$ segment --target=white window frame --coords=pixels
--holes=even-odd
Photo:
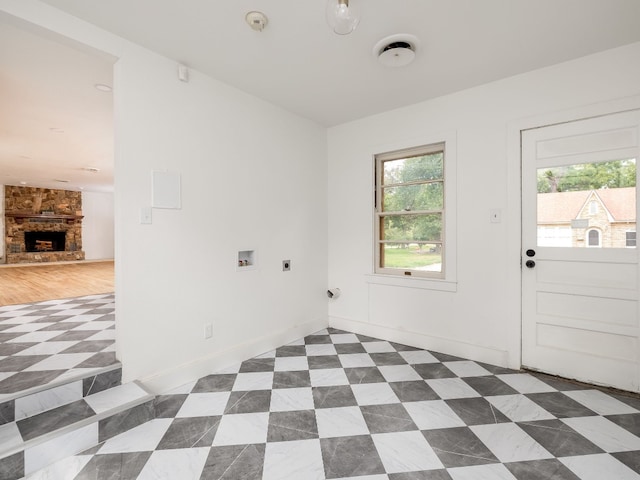
[[[450,291],[455,291],[456,273],[456,237],[455,233],[456,225],[456,147],[455,134],[451,134],[431,138],[438,141],[419,143],[415,143],[410,147],[382,150],[373,154],[373,162],[374,172],[379,171],[376,167],[381,158],[383,161],[392,160],[394,156],[399,159],[414,155],[432,152],[444,150],[443,175],[444,195],[443,216],[443,228],[441,236],[442,247],[442,272],[432,272],[409,269],[392,269],[380,267],[380,214],[378,201],[374,201],[373,216],[374,229],[373,241],[374,245],[373,274],[369,275],[368,282],[372,283]],[[380,188],[381,177],[374,175],[374,193]],[[373,198],[380,198],[379,194]]]
[[[636,248],[637,244],[637,234],[636,230],[628,230],[626,231],[625,232],[625,248]],[[627,244],[629,240],[627,236],[628,233],[633,233],[635,234],[634,239],[634,245],[631,246]]]

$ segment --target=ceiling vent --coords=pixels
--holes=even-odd
[[[378,59],[379,63],[387,67],[401,67],[410,64],[415,58],[418,45],[418,40],[415,36],[407,34],[397,34],[385,38],[379,41],[374,47],[373,52],[374,56]]]

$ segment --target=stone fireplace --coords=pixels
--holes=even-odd
[[[82,249],[82,199],[81,192],[63,190],[16,186],[5,186],[5,229],[6,263],[23,263],[84,260],[85,255]]]

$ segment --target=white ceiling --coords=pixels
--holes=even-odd
[[[358,0],[363,18],[356,31],[348,36],[336,36],[325,23],[325,0],[236,0],[223,2],[214,0],[43,0],[49,4],[135,42],[323,125],[331,126],[503,78],[640,40],[640,0]],[[414,34],[420,42],[415,62],[407,67],[389,69],[378,64],[372,52],[373,47],[381,38],[398,33]],[[258,9],[268,15],[269,23],[262,33],[251,30],[244,21],[245,13]],[[61,84],[74,78],[59,69],[46,62],[41,65],[43,78],[58,76]],[[35,50],[31,55],[37,63],[51,52]],[[73,112],[57,93],[58,103],[64,103],[64,116],[69,120]],[[2,56],[1,79],[5,78],[5,47],[0,50]],[[76,139],[89,150],[87,135]],[[61,146],[59,139],[48,151],[53,152]],[[56,158],[65,158],[65,150],[56,153]],[[95,163],[84,158],[82,166]],[[67,89],[67,93],[75,93],[76,87]]]

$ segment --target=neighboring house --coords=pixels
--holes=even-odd
[[[538,224],[538,245],[561,247],[623,248],[636,246],[636,198],[635,187],[568,192],[546,193],[538,194],[537,220]]]

